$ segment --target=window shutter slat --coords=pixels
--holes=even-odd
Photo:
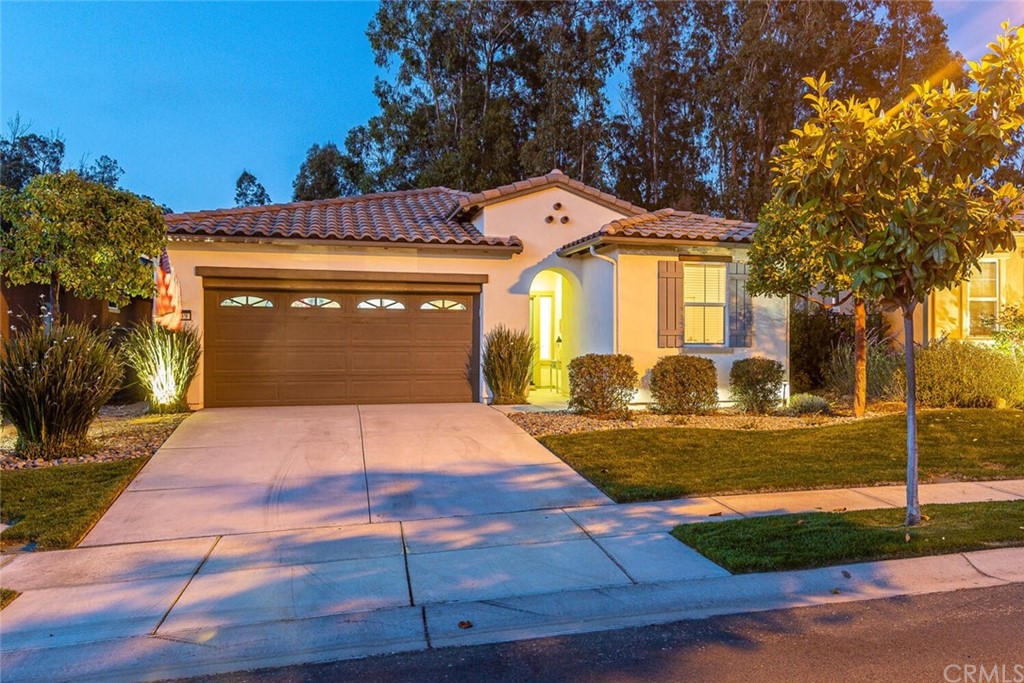
[[[727,286],[729,314],[729,347],[751,347],[753,343],[753,310],[751,298],[746,288],[747,272],[747,264],[733,262],[728,265],[728,281]]]
[[[683,264],[678,261],[659,261],[658,266],[658,348],[680,348],[683,344]]]

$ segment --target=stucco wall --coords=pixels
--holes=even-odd
[[[202,279],[194,274],[199,266],[405,272],[487,274],[490,279],[481,296],[483,332],[500,322],[519,329],[529,325],[529,291],[536,274],[551,267],[566,277],[570,292],[565,301],[575,303],[574,330],[564,349],[565,358],[590,350],[605,350],[605,328],[610,328],[610,265],[599,262],[596,269],[580,259],[562,259],[554,253],[561,245],[593,232],[623,215],[560,188],[552,188],[483,208],[477,223],[490,235],[516,235],[525,243],[523,252],[510,258],[458,254],[405,248],[323,246],[314,244],[257,244],[177,241],[169,244],[170,258],[181,282],[183,307],[192,311],[192,321],[202,329],[203,313]],[[203,401],[203,364],[189,392],[189,404],[201,408]],[[552,208],[557,201],[563,205],[559,212]],[[543,220],[549,215],[556,217],[551,224]],[[566,224],[559,222],[562,215],[570,218]]]
[[[649,401],[649,371],[661,356],[682,354],[706,357],[714,361],[717,369],[720,401],[729,402],[729,374],[733,361],[754,356],[772,358],[786,365],[788,378],[788,305],[786,299],[758,297],[753,298],[754,330],[753,346],[746,348],[692,345],[677,349],[658,347],[658,304],[657,289],[659,261],[676,259],[678,251],[631,250],[618,253],[620,286],[619,352],[633,356],[636,367],[642,378],[642,388],[634,401],[642,403]],[[696,247],[681,250],[684,254],[731,255],[734,261],[746,262],[746,249],[741,247]]]

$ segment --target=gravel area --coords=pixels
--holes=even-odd
[[[25,460],[14,455],[15,435],[13,426],[5,423],[0,429],[0,470],[29,469],[64,465],[114,461],[152,455],[188,415],[184,414],[164,415],[145,415],[145,403],[120,406],[105,406],[90,430],[90,439],[95,447],[94,451],[74,457],[69,457],[52,460]]]
[[[849,416],[825,416],[821,415],[794,417],[771,415],[751,415],[727,412],[721,412],[704,415],[675,416],[658,414],[645,411],[633,411],[624,417],[600,417],[581,415],[566,411],[545,412],[509,412],[507,417],[535,437],[552,435],[580,433],[601,430],[680,427],[727,430],[780,430],[813,427],[853,422],[859,419]]]

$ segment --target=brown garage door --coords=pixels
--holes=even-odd
[[[210,407],[225,406],[427,402],[461,402],[475,400],[475,297],[464,293],[353,292],[316,290],[310,292],[236,288],[205,290],[205,404]]]

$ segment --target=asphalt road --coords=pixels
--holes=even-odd
[[[275,683],[315,681],[406,681],[447,682],[604,681],[620,683],[634,681],[818,681],[936,681],[950,683],[1024,683],[1024,584],[1010,586],[723,617],[658,626],[493,645],[446,649],[327,664],[307,665],[197,679],[202,681]],[[994,666],[1000,667],[995,678],[989,678]]]

